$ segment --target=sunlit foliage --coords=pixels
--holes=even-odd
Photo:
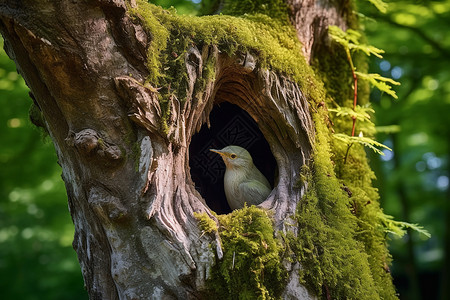
[[[445,250],[445,244],[449,242],[450,209],[448,202],[450,198],[449,185],[450,127],[450,41],[447,34],[450,26],[450,1],[390,1],[386,14],[381,14],[360,0],[359,10],[365,15],[364,19],[365,31],[369,42],[385,49],[384,59],[372,59],[370,71],[400,82],[400,86],[394,87],[399,99],[394,101],[390,97],[375,90],[371,93],[372,103],[377,113],[375,123],[379,126],[387,126],[396,125],[397,131],[378,134],[378,140],[393,149],[393,153],[384,149],[386,155],[381,157],[373,157],[372,161],[377,172],[382,204],[387,214],[393,215],[395,219],[420,224],[431,233],[431,240],[416,232],[402,238],[391,240],[391,252],[394,258],[392,270],[401,299],[448,299],[450,286],[449,281],[442,281],[443,270],[448,269],[449,249]]]

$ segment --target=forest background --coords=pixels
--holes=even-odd
[[[378,140],[393,149],[380,156],[370,153],[371,163],[378,177],[375,185],[379,188],[383,210],[397,220],[420,224],[432,234],[431,239],[412,231],[400,239],[390,238],[390,250],[394,260],[390,270],[401,299],[444,299],[445,289],[450,289],[450,278],[444,276],[444,270],[450,271],[450,191],[449,184],[450,136],[450,40],[448,33],[450,26],[450,0],[436,1],[390,1],[386,14],[379,12],[366,1],[358,0],[357,7],[363,29],[370,44],[385,50],[383,58],[370,58],[370,71],[398,81],[402,84],[396,88],[398,101],[373,89],[371,96],[372,105],[376,111],[375,121],[379,129]],[[17,73],[15,66],[2,49],[0,53],[0,195],[0,289],[3,299],[87,299],[79,266],[72,244],[74,229],[67,206],[67,197],[51,139],[42,135],[29,121],[28,112],[31,103],[25,83]],[[201,5],[199,0],[149,1],[167,7],[174,6],[180,14],[196,14]]]

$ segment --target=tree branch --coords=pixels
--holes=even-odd
[[[376,18],[394,26],[412,31],[414,33],[424,40],[424,41],[428,43],[439,52],[444,56],[450,56],[450,50],[446,49],[440,44],[429,36],[428,36],[426,32],[425,32],[419,28],[412,26],[407,25],[396,22],[389,17],[385,16],[377,16]]]

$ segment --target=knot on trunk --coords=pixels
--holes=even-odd
[[[95,157],[98,159],[117,162],[121,161],[123,156],[122,152],[119,147],[109,142],[105,141],[95,130],[91,129],[85,129],[76,133],[71,131],[66,139],[68,145],[75,147],[80,154],[86,157]]]

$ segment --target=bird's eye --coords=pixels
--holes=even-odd
[[[230,155],[231,159],[233,159],[237,158],[237,155],[236,154],[232,154]]]

